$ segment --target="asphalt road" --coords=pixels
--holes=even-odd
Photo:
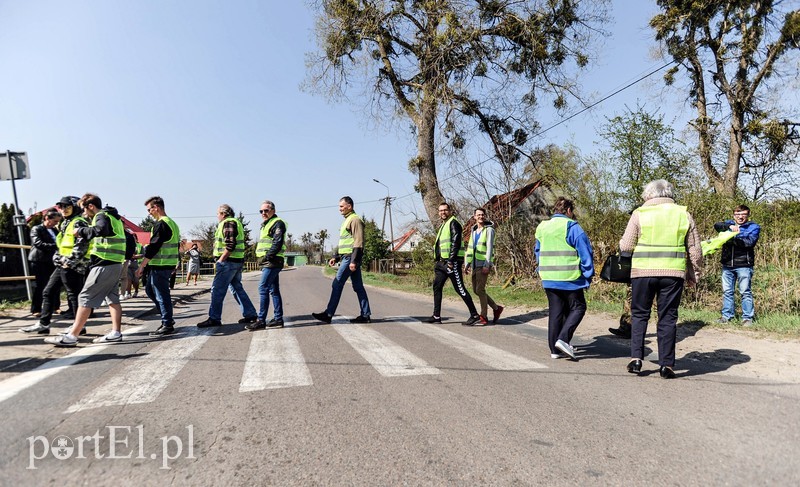
[[[431,300],[368,287],[374,323],[354,326],[345,320],[358,314],[355,295],[347,285],[333,325],[319,324],[309,314],[325,308],[331,283],[317,268],[307,267],[281,273],[287,328],[249,332],[236,322],[241,316],[231,296],[226,299],[223,328],[199,330],[193,325],[206,317],[208,293],[176,309],[179,333],[165,340],[151,340],[146,333],[158,326],[155,318],[128,330],[124,343],[105,346],[83,344],[76,352],[85,358],[46,373],[36,370],[17,375],[32,382],[11,395],[7,382],[1,382],[0,484],[7,485],[440,485],[444,484],[549,485],[587,484],[600,485],[797,485],[800,481],[798,454],[800,443],[800,385],[740,379],[701,369],[673,381],[659,379],[655,363],[644,365],[651,374],[639,378],[626,373],[627,347],[624,341],[576,335],[579,362],[550,359],[544,330],[528,323],[532,316],[504,316],[501,325],[470,329],[459,324],[467,312],[456,302],[443,313],[450,318],[443,326],[420,323],[431,312]],[[257,303],[257,274],[247,274],[245,287]]]

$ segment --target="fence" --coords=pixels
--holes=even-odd
[[[9,276],[5,277],[0,277],[0,282],[17,281],[34,280],[36,276]],[[27,250],[31,248],[31,245],[8,244],[0,243],[0,249],[23,249]]]

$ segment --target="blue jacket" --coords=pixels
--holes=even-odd
[[[754,248],[760,236],[760,227],[756,222],[749,221],[740,226],[739,233],[722,247],[721,252],[721,262],[723,266],[733,268],[754,267]],[[735,225],[735,220],[727,220],[724,222],[717,222],[714,226],[715,230],[720,231],[727,231],[731,225]]]
[[[593,257],[593,250],[588,237],[584,231],[577,222],[569,222],[567,230],[567,236],[566,240],[568,244],[577,250],[580,261],[581,277],[572,281],[556,281],[542,280],[543,288],[563,290],[575,290],[589,287],[594,274]],[[539,261],[540,242],[536,239],[534,250],[537,261]],[[551,218],[567,218],[564,214],[554,214]]]

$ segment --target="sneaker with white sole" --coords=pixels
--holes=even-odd
[[[44,339],[44,342],[50,344],[60,347],[75,347],[78,342],[77,338],[73,337],[69,335],[58,335],[54,337],[48,337]]]
[[[564,341],[559,339],[555,344],[555,348],[556,348],[567,355],[572,359],[575,360],[576,358],[573,347],[568,343],[564,342]]]
[[[101,343],[122,342],[122,334],[116,331],[112,331],[107,334],[93,340],[93,343]]]
[[[551,359],[557,359],[564,358],[565,356],[564,354],[560,353],[550,353]]]
[[[37,322],[36,324],[26,327],[18,329],[21,332],[30,334],[31,333],[42,334],[46,335],[50,333],[50,327]]]

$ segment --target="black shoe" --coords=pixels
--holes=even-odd
[[[608,328],[608,331],[617,336],[626,339],[631,339],[631,324],[626,322],[621,319],[619,328]]]
[[[352,323],[371,323],[371,319],[370,316],[367,316],[361,315],[349,321]]]
[[[149,336],[156,337],[163,336],[171,334],[175,332],[175,330],[173,326],[161,325],[158,329],[154,331],[149,333]]]
[[[238,320],[238,323],[243,324],[247,324],[254,323],[258,320],[257,316],[252,316],[254,317],[245,317],[241,319]]]
[[[284,322],[282,319],[278,320],[272,319],[265,325],[269,328],[283,328],[284,326]]]
[[[260,329],[266,328],[267,327],[267,323],[265,321],[261,320],[256,320],[255,322],[246,324],[244,328],[250,331],[254,331]]]
[[[442,321],[440,317],[432,316],[426,320],[425,321],[426,323],[437,324],[442,324]]]
[[[60,314],[60,318],[62,318],[66,320],[74,320],[75,316],[74,313],[68,312],[64,312]]]
[[[661,366],[659,371],[660,375],[661,378],[666,379],[672,379],[676,378],[676,375],[672,368],[665,366]]]
[[[87,333],[87,328],[85,325],[81,330],[79,334],[80,335],[86,335]]]
[[[642,360],[638,359],[632,359],[627,366],[627,371],[630,373],[637,374],[637,375],[641,372],[642,366]]]
[[[476,324],[476,323],[480,321],[480,315],[475,314],[469,317],[466,321],[461,324],[464,326],[472,326]]]
[[[212,327],[218,326],[222,326],[222,322],[218,320],[209,317],[209,318],[204,321],[197,324],[198,329],[199,328]]]
[[[326,323],[330,324],[332,320],[332,317],[325,312],[321,312],[317,313],[312,313],[312,317],[317,320]]]

